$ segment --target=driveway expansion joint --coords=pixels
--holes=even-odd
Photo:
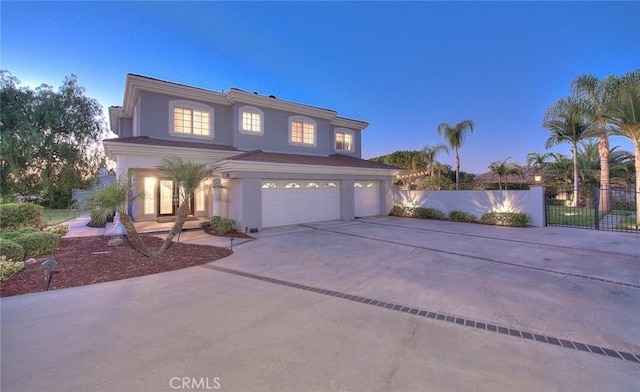
[[[383,242],[395,245],[403,246],[456,256],[484,261],[492,263],[541,272],[572,277],[575,278],[590,280],[610,284],[640,289],[640,284],[636,284],[611,280],[603,278],[585,275],[539,267],[525,265],[513,262],[496,260],[492,258],[439,249],[420,245],[414,245],[400,242],[362,235],[332,230],[325,228],[315,228],[318,230],[340,235],[345,235],[372,241]],[[398,226],[396,225],[388,225],[391,226]]]
[[[554,345],[560,347],[632,362],[640,364],[640,353],[633,354],[631,353],[579,342],[538,334],[528,331],[524,331],[495,324],[477,321],[440,312],[432,312],[427,310],[400,304],[391,303],[341,292],[319,288],[231,269],[209,264],[199,266],[201,267],[220,272],[303,290],[340,298],[368,305],[375,306],[430,319],[450,323],[456,325],[492,332],[527,340]]]

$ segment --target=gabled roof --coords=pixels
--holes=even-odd
[[[329,156],[317,156],[279,153],[265,152],[260,150],[257,150],[233,156],[226,160],[268,163],[302,165],[325,166],[346,167],[372,169],[379,169],[399,171],[403,171],[404,169],[397,167],[358,158],[346,156],[341,154],[333,154]]]

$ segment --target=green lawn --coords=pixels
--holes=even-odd
[[[570,207],[549,205],[551,206],[547,206],[547,224],[554,225],[576,226],[583,227],[590,227],[594,225],[594,217],[595,212],[593,208],[585,207]]]
[[[80,213],[80,211],[75,209],[45,209],[43,212],[43,217],[47,225],[55,225],[77,217]]]
[[[622,218],[622,219],[616,227],[616,229],[622,230],[639,231],[640,231],[640,228],[636,223],[635,215],[631,214],[628,215],[623,217]]]

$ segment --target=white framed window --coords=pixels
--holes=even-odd
[[[279,188],[278,184],[273,182],[266,182],[262,184],[262,189],[275,189]]]
[[[260,135],[264,134],[264,113],[259,109],[254,107],[248,106],[244,106],[239,109],[239,117],[238,121],[239,127],[240,132],[249,134]]]
[[[354,184],[354,188],[362,188],[363,186],[363,184],[359,182],[355,182]]]
[[[336,183],[332,182],[328,182],[324,184],[324,187],[327,188],[337,188],[337,187]]]
[[[305,188],[310,189],[316,188],[320,188],[320,187],[317,183],[313,182],[311,182],[307,184],[306,183]]]
[[[334,131],[335,149],[337,151],[354,152],[354,134],[352,131],[345,129],[338,129]]]
[[[314,120],[300,116],[291,116],[289,119],[289,143],[293,145],[297,145],[311,147],[315,147],[317,144],[316,131],[317,125]]]
[[[212,107],[201,103],[190,101],[176,100],[169,103],[169,119],[170,129],[169,133],[174,136],[178,136],[210,139],[214,137],[213,129],[214,111]]]
[[[300,188],[300,184],[293,182],[292,182],[285,185],[285,189],[295,189]]]
[[[195,201],[195,211],[201,212],[206,210],[206,188],[204,183],[201,183],[196,190],[194,195]]]

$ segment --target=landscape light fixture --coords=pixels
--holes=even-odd
[[[50,258],[44,261],[41,265],[45,267],[46,267],[45,274],[45,280],[44,291],[48,291],[52,278],[53,275],[57,273],[57,271],[52,270],[52,266],[53,267],[58,264],[55,260],[54,260]]]

